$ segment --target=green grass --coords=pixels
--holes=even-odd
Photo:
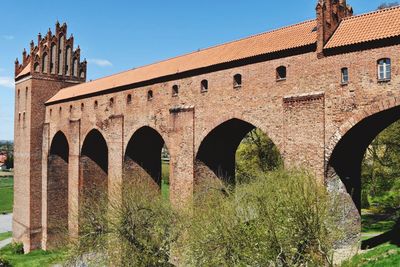
[[[28,254],[23,255],[21,254],[14,254],[12,250],[11,245],[9,245],[0,250],[0,255],[10,262],[13,267],[41,267],[50,266],[53,264],[63,262],[66,257],[65,252],[61,251],[46,251],[40,250],[34,251]]]
[[[4,240],[12,237],[12,232],[6,232],[4,233],[0,233],[0,241],[3,241]]]
[[[400,248],[395,245],[384,244],[364,253],[357,255],[350,260],[343,263],[341,267],[385,267],[400,266]]]
[[[387,219],[383,218],[386,217],[384,215],[374,214],[363,214],[362,217],[362,233],[382,233],[391,230],[395,224],[395,221],[385,218]]]
[[[5,214],[10,213],[12,212],[13,200],[13,179],[12,177],[8,177],[6,178],[0,178],[0,214]]]
[[[169,164],[166,162],[162,162],[162,176],[161,189],[161,193],[164,199],[169,200]]]

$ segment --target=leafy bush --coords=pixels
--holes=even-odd
[[[16,242],[11,244],[11,250],[13,254],[24,254],[24,248],[23,243],[16,243]]]
[[[12,266],[10,262],[6,259],[1,256],[0,257],[0,267],[10,267]]]
[[[342,232],[339,228],[341,218],[334,217],[340,207],[333,201],[334,197],[330,196],[323,185],[317,182],[315,177],[305,172],[287,171],[276,171],[255,178],[249,184],[240,184],[227,195],[214,193],[207,199],[201,198],[201,202],[197,201],[192,215],[187,221],[188,237],[183,240],[180,245],[184,251],[185,265],[190,266],[270,266],[276,264],[280,266],[297,266],[312,265],[321,266],[330,264],[335,241],[342,237]]]

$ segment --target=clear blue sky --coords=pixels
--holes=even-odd
[[[88,79],[93,79],[199,49],[288,25],[315,18],[315,6],[318,0],[277,1],[255,0],[172,0],[168,1],[158,0],[135,1],[121,0],[106,1],[102,0],[75,0],[64,2],[49,0],[34,1],[29,0],[7,1],[0,2],[0,140],[13,140],[14,93],[13,84],[15,58],[20,57],[24,47],[28,50],[30,40],[37,42],[38,32],[45,34],[50,26],[53,30],[56,21],[67,22],[69,32],[74,34],[76,44],[81,45],[81,55],[89,60],[88,71]],[[356,14],[372,11],[384,0],[347,0],[352,5]]]

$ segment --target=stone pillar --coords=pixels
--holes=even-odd
[[[48,155],[50,148],[50,136],[49,129],[50,127],[48,123],[43,124],[43,132],[42,155],[42,219],[41,217],[42,223],[42,249],[47,250],[47,239],[48,241],[47,234],[48,221],[47,214],[48,214],[47,209],[48,209],[47,204],[47,172],[48,168],[47,163]]]
[[[69,127],[69,153],[68,176],[68,216],[68,230],[70,238],[73,239],[78,237],[79,227],[78,228],[79,214],[79,168],[80,148],[81,144],[80,131],[80,127],[81,121],[77,120],[73,121],[71,119]]]
[[[193,106],[188,107],[184,106],[170,109],[170,123],[171,127],[169,137],[170,167],[170,199],[172,204],[176,207],[182,207],[187,204],[190,204],[193,198],[194,176],[194,162],[195,158],[194,143],[194,121],[195,111]]]

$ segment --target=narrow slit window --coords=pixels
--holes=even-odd
[[[208,80],[202,80],[201,83],[201,92],[207,92],[209,87],[208,86]]]
[[[378,80],[381,81],[387,81],[391,79],[391,60],[388,58],[384,58],[386,59],[380,59],[378,62]]]
[[[97,109],[98,107],[98,101],[96,101],[98,100],[94,101],[94,108]]]
[[[276,69],[276,79],[277,81],[286,80],[287,76],[287,68],[285,66],[281,66]]]
[[[110,98],[109,101],[109,106],[112,107],[113,107],[114,103],[114,98]]]
[[[342,68],[341,71],[341,83],[344,84],[348,84],[349,80],[349,72],[348,68]]]
[[[153,91],[151,90],[149,90],[147,94],[147,100],[149,101],[153,99]]]
[[[179,92],[179,88],[178,85],[173,85],[172,90],[172,96],[174,97],[178,96]]]
[[[238,88],[242,86],[242,76],[241,74],[237,74],[234,76],[234,80],[233,82],[234,88]]]
[[[85,110],[84,109],[84,103],[81,103],[81,111]]]
[[[132,102],[132,95],[130,94],[128,94],[127,99],[127,104],[131,104]]]

